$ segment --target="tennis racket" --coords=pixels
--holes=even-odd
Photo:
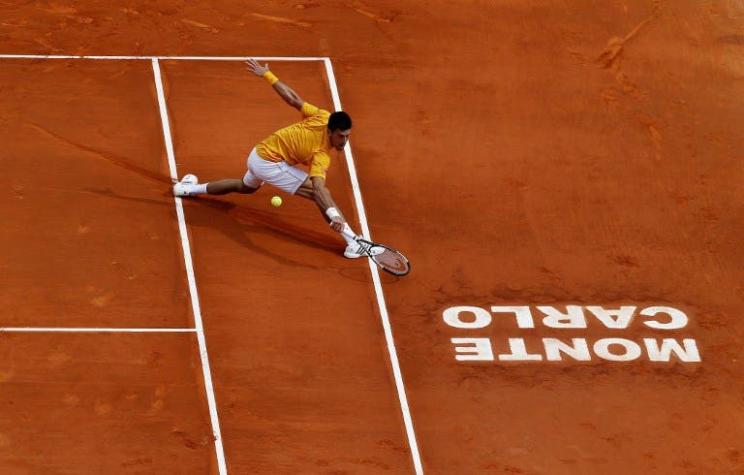
[[[408,259],[399,251],[387,246],[354,235],[354,234],[344,230],[344,234],[349,237],[354,239],[360,246],[360,250],[366,254],[374,263],[384,271],[395,276],[406,276],[411,270],[411,265]]]

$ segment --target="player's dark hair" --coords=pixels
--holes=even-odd
[[[329,117],[328,128],[331,132],[335,130],[349,130],[352,126],[352,122],[351,118],[347,113],[342,111],[332,113]]]

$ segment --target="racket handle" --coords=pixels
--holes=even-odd
[[[347,223],[345,223],[342,232],[343,236],[350,239],[355,239],[356,235]]]

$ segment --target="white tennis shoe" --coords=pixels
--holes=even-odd
[[[173,187],[173,192],[174,196],[181,197],[193,196],[195,194],[193,190],[192,186],[198,184],[198,176],[191,174],[187,174],[177,183]]]
[[[379,255],[385,251],[384,247],[358,242],[352,244],[348,244],[344,252],[344,257],[351,259],[355,259],[361,257],[368,257],[368,251],[373,256]]]
[[[360,243],[356,242],[352,244],[348,244],[344,252],[344,257],[351,259],[354,259],[366,256],[363,245]]]
[[[361,257],[364,257],[368,254],[365,251],[364,245],[362,243],[354,241],[353,243],[347,245],[344,251],[344,257],[348,259],[357,259]]]

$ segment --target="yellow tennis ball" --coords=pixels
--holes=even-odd
[[[282,198],[278,196],[273,196],[271,199],[271,203],[274,207],[278,207],[282,205]]]

